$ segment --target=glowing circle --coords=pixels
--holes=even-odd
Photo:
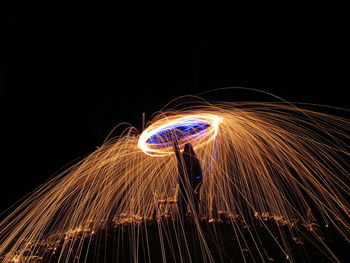
[[[196,114],[194,115],[178,115],[160,119],[147,128],[140,136],[138,142],[138,147],[144,152],[149,155],[156,156],[160,156],[169,155],[174,153],[173,145],[175,140],[177,140],[180,146],[190,142],[195,147],[200,147],[212,140],[216,137],[218,131],[219,123],[221,122],[221,118],[212,114]]]

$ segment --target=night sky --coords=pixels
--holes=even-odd
[[[195,94],[214,89],[232,86],[241,86],[271,92],[289,101],[309,102],[349,108],[349,98],[346,94],[350,86],[350,27],[349,10],[343,9],[320,12],[296,8],[250,9],[209,5],[193,6],[185,5],[171,6],[138,4],[132,0],[129,6],[109,5],[94,1],[74,3],[58,1],[54,4],[36,5],[31,2],[26,4],[7,1],[8,6],[3,9],[3,20],[0,96],[3,148],[5,158],[2,163],[0,199],[1,211],[40,185],[65,165],[93,151],[102,143],[114,126],[123,121],[129,122],[140,130],[142,126],[142,112],[146,113],[146,119],[172,99],[182,95]],[[237,91],[234,96],[224,98],[230,102],[241,97]],[[251,92],[250,100],[256,100],[255,94]]]

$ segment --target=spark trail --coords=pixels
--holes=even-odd
[[[164,111],[154,117],[141,134],[133,126],[126,129],[120,137],[111,139],[90,155],[39,188],[0,223],[0,254],[4,262],[31,262],[43,260],[43,253],[60,249],[59,262],[65,262],[73,255],[76,261],[84,262],[85,258],[80,252],[83,240],[112,224],[116,227],[127,224],[136,231],[141,231],[140,226],[145,222],[155,220],[160,226],[166,220],[185,224],[179,216],[176,203],[179,190],[177,164],[172,145],[175,138],[181,146],[190,141],[205,172],[200,193],[199,214],[192,216],[200,242],[202,262],[214,262],[201,227],[201,222],[219,221],[219,215],[224,216],[236,232],[240,221],[248,223],[258,219],[264,224],[266,218],[276,221],[277,227],[286,225],[288,230],[280,228],[277,245],[290,261],[294,262],[286,235],[298,236],[302,225],[318,240],[325,254],[336,262],[338,257],[329,249],[315,229],[315,224],[333,226],[346,241],[350,238],[349,179],[349,133],[350,123],[348,119],[299,107],[285,103],[241,103],[204,104],[200,107]],[[130,240],[131,254],[136,255],[141,243],[136,234]],[[231,237],[243,245],[245,237],[239,234]],[[259,232],[250,230],[250,239],[259,240]],[[256,245],[257,249],[261,251],[259,260],[267,262],[262,248]],[[164,240],[167,235],[165,230],[159,234]],[[176,251],[179,242],[171,244]],[[267,231],[274,236],[271,230],[266,226]],[[179,235],[178,239],[187,237]],[[132,260],[137,261],[137,255]]]

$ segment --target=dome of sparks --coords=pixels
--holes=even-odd
[[[179,142],[179,146],[189,143],[193,144],[193,146],[197,148],[204,145],[216,137],[218,131],[219,123],[221,122],[221,118],[212,114],[197,114],[193,115],[187,114],[189,115],[177,115],[164,118],[155,122],[142,133],[138,141],[138,147],[144,152],[149,155],[156,156],[161,156],[173,154],[173,146],[175,141]]]

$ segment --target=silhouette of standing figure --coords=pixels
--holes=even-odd
[[[199,192],[202,182],[202,171],[199,160],[196,156],[192,146],[190,143],[185,144],[183,153],[180,152],[179,146],[177,140],[174,143],[174,149],[176,157],[178,162],[179,182],[178,204],[179,208],[183,215],[186,215],[188,211],[188,205],[192,199],[194,203],[195,213],[192,210],[192,214],[198,214],[199,200]]]

